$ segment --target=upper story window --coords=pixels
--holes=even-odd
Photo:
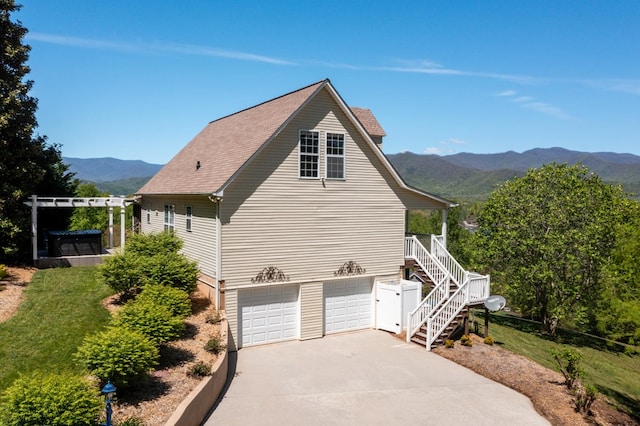
[[[167,231],[173,232],[175,228],[175,206],[173,205],[164,205],[164,230]]]
[[[330,133],[326,133],[326,179],[345,179],[345,155],[344,134]]]
[[[314,131],[300,130],[299,135],[299,178],[319,178],[319,133]]]
[[[186,206],[186,230],[187,232],[191,232],[192,230],[192,217],[193,219],[192,210],[192,206]]]

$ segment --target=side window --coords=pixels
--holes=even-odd
[[[151,224],[151,209],[147,209],[146,216],[146,222],[147,224]]]
[[[326,179],[345,179],[345,155],[344,134],[330,133],[326,133]]]
[[[319,178],[319,133],[314,131],[300,130],[299,135],[299,178]]]
[[[192,230],[192,206],[186,206],[186,231],[191,232]]]
[[[164,205],[164,230],[166,231],[173,232],[175,229],[175,206],[173,205]]]

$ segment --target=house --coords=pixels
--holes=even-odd
[[[331,333],[373,327],[375,318],[374,282],[402,279],[406,266],[406,248],[414,244],[405,238],[406,214],[409,210],[446,210],[452,202],[407,186],[380,150],[385,133],[369,109],[349,108],[329,80],[324,80],[211,122],[137,193],[141,232],[173,231],[184,241],[183,253],[199,263],[201,284],[226,312],[233,340],[231,349],[291,339],[312,339]]]

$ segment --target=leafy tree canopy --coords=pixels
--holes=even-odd
[[[537,169],[530,169],[525,176],[508,181],[492,193],[479,214],[478,220],[479,228],[475,235],[477,261],[492,274],[492,284],[506,293],[511,303],[518,307],[524,315],[542,321],[546,330],[553,334],[560,320],[576,324],[586,320],[587,310],[597,300],[601,287],[601,271],[615,244],[617,224],[622,223],[628,212],[624,195],[619,187],[604,184],[598,176],[589,172],[585,166],[552,163]]]
[[[30,211],[23,203],[31,194],[46,195],[73,195],[75,182],[62,160],[58,145],[48,145],[44,136],[34,134],[37,124],[35,116],[37,108],[37,99],[29,95],[34,81],[25,79],[30,70],[26,64],[29,55],[30,47],[22,42],[27,30],[20,22],[11,21],[11,14],[19,10],[20,6],[15,5],[14,0],[0,0],[0,159],[0,240],[0,262],[24,260],[28,258],[29,252],[30,224]]]

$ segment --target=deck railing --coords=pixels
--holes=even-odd
[[[490,276],[482,275],[464,270],[443,245],[444,239],[440,236],[432,236],[431,243],[431,252],[427,251],[415,237],[405,237],[405,257],[413,259],[435,284],[434,289],[424,298],[416,309],[408,314],[407,341],[424,325],[426,325],[426,347],[429,351],[433,343],[462,310],[466,305],[480,303],[489,297]],[[451,283],[457,286],[456,292],[450,296],[450,288]]]

